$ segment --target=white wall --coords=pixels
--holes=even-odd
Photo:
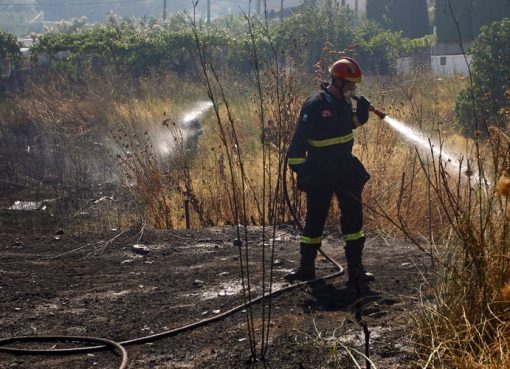
[[[432,69],[436,74],[443,75],[452,75],[457,74],[464,75],[468,75],[469,72],[467,63],[471,64],[471,55],[466,55],[466,59],[462,54],[458,55],[435,55],[431,56],[431,65]]]
[[[412,72],[412,57],[401,57],[403,58],[398,58],[396,62],[396,73],[400,75],[401,74],[408,74]]]
[[[431,70],[437,75],[453,75],[457,74],[462,75],[468,75],[469,71],[466,62],[471,63],[471,56],[467,54],[465,59],[463,54],[458,54],[456,55],[431,55]],[[411,57],[398,58],[396,64],[396,72],[399,74],[408,74],[414,71],[415,60]]]

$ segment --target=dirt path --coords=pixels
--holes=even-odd
[[[137,239],[136,235],[124,235],[109,243],[116,234],[63,234],[56,239],[54,235],[0,235],[0,338],[27,335],[70,335],[97,336],[122,341],[171,329],[219,314],[243,302],[240,280],[238,249],[233,246],[234,233],[231,228],[218,228],[195,231],[146,231],[140,242],[149,249],[146,255],[137,254],[132,248]],[[345,276],[292,290],[273,299],[266,367],[278,369],[295,368],[355,368],[343,347],[364,351],[364,340],[361,328],[353,317],[354,297],[344,290]],[[413,329],[412,314],[417,305],[420,287],[426,289],[428,259],[413,246],[396,242],[388,244],[378,237],[371,237],[366,248],[366,266],[378,276],[369,297],[365,299],[363,314],[370,331],[371,357],[377,368],[411,368],[414,359],[410,338]],[[250,353],[245,310],[230,317],[190,331],[149,343],[127,347],[129,355],[129,368],[245,368]],[[14,356],[0,353],[0,368],[118,368],[119,358],[108,352],[98,352],[79,356],[51,357]],[[296,265],[298,232],[290,228],[280,228],[275,243],[274,288],[284,286],[283,276]],[[250,228],[249,238],[251,284],[253,295],[260,295],[262,234],[260,228]],[[338,237],[327,237],[323,249],[343,264],[342,248],[334,241]],[[261,337],[261,305],[253,306],[257,343]],[[317,265],[320,276],[336,271],[327,260],[320,258]]]

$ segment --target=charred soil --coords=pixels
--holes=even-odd
[[[266,281],[271,269],[269,254],[274,243],[274,259],[272,264],[273,290],[286,286],[284,277],[298,262],[298,230],[284,226],[277,229],[273,238],[271,229],[264,238],[261,227],[250,227],[242,248],[249,251],[248,260],[232,242],[238,237],[233,227],[218,227],[200,230],[127,232],[117,237],[119,230],[106,234],[0,234],[0,338],[29,335],[63,335],[104,337],[118,342],[166,331],[220,314],[244,302],[240,261],[244,267],[245,292],[247,287],[246,265],[249,265],[250,291],[252,297],[261,296],[262,260],[261,251],[266,243]],[[372,236],[368,240],[365,252],[365,266],[378,277],[361,302],[345,290],[345,276],[317,282],[291,290],[265,301],[265,313],[271,312],[265,360],[249,365],[250,342],[255,343],[259,355],[263,327],[261,302],[207,325],[148,343],[127,346],[130,368],[264,368],[356,368],[348,351],[365,367],[365,361],[357,351],[365,352],[365,336],[355,317],[356,306],[362,306],[361,314],[370,332],[370,357],[377,368],[412,368],[416,359],[412,344],[413,316],[429,286],[432,273],[428,257],[411,245]],[[63,356],[17,356],[0,352],[0,368],[118,368],[120,358],[107,351]],[[344,265],[343,248],[338,236],[332,232],[325,240],[323,250]],[[322,256],[317,262],[319,276],[335,273],[335,267]],[[253,317],[256,343],[251,341],[247,329],[247,314]],[[46,344],[45,347],[69,347],[62,343]]]

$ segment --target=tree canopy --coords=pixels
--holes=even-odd
[[[510,17],[510,1],[506,0],[473,0],[472,9],[472,19],[473,35],[478,35],[481,29],[484,25],[488,25],[493,22],[500,20],[505,17]]]
[[[502,108],[508,106],[509,102],[505,93],[510,90],[510,18],[506,18],[498,22],[495,22],[481,28],[480,35],[475,39],[471,50],[472,58],[472,66],[473,88],[465,91],[458,96],[456,112],[461,124],[468,132],[476,128],[483,131],[485,124],[503,125],[505,123],[501,112]],[[475,121],[472,96],[473,95],[478,117]]]
[[[372,21],[366,19],[353,28],[353,14],[349,9],[334,2],[307,2],[301,10],[281,21],[270,21],[266,24],[252,21],[254,40],[249,36],[247,18],[238,16],[215,19],[210,26],[198,20],[197,28],[209,59],[218,69],[248,73],[252,71],[252,47],[254,41],[260,61],[268,60],[278,54],[281,62],[285,57],[305,72],[311,72],[324,54],[324,45],[330,45],[331,49],[336,51],[353,48],[351,55],[357,58],[365,70],[382,73],[390,73],[397,57],[413,48],[420,48],[426,46],[402,36],[400,32],[387,31]],[[194,73],[198,70],[195,41],[189,20],[182,13],[164,21],[129,18],[112,18],[107,25],[88,26],[80,22],[59,26],[51,33],[44,35],[33,49],[35,53],[45,53],[52,57],[65,50],[69,51],[69,61],[78,60],[81,67],[89,67],[96,71],[115,70],[130,73],[135,77],[144,75],[155,70],[167,70],[182,73]],[[338,58],[337,54],[328,58]]]
[[[436,0],[435,11],[435,18],[438,40],[446,42],[472,41],[479,33],[482,26],[483,26],[510,16],[510,1],[506,0]]]
[[[19,47],[16,36],[10,33],[0,30],[0,60],[14,60],[18,58],[20,53]]]
[[[395,31],[402,31],[405,37],[414,38],[418,38],[430,33],[429,26],[427,5],[426,0],[367,0],[367,6],[366,13],[368,18],[376,22],[385,28]]]

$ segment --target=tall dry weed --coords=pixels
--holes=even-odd
[[[424,303],[425,308],[417,320],[420,328],[417,338],[421,346],[424,367],[497,368],[510,367],[509,350],[510,304],[507,297],[507,288],[510,276],[510,231],[508,214],[508,201],[510,182],[507,176],[510,142],[505,133],[498,128],[491,128],[488,138],[478,136],[473,139],[477,154],[472,160],[473,171],[459,173],[458,180],[451,178],[442,167],[430,177],[440,204],[448,218],[451,233],[445,243],[441,257],[440,272],[434,296],[434,304]]]
[[[7,197],[9,202],[20,200],[41,201],[51,201],[44,211],[34,212],[34,220],[28,229],[46,229],[52,227],[60,227],[79,222],[87,223],[89,228],[97,221],[90,213],[95,206],[94,201],[103,195],[93,187],[99,184],[104,187],[114,179],[109,168],[110,163],[100,139],[107,130],[104,126],[110,111],[108,97],[98,95],[97,91],[84,84],[77,84],[62,75],[49,73],[44,81],[28,83],[22,91],[8,96],[1,102],[2,107],[0,145],[2,160],[2,170],[0,174],[0,180],[4,183],[2,196],[3,200]],[[118,216],[109,210],[99,215],[109,218],[102,224],[113,224]],[[19,226],[25,230],[26,226],[20,221]]]

